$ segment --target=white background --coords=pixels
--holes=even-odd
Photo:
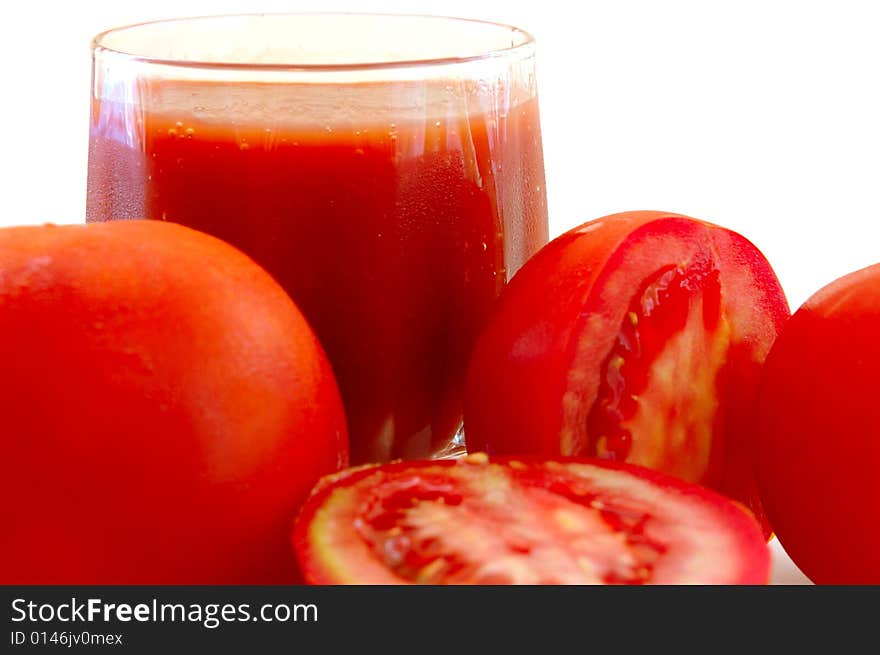
[[[776,0],[725,2],[619,0],[600,2],[429,0],[353,2],[182,0],[48,2],[6,2],[0,13],[0,55],[3,89],[0,105],[0,225],[83,221],[84,207],[91,36],[109,27],[156,18],[247,11],[361,10],[457,15],[512,23],[535,34],[538,44],[538,72],[552,236],[591,218],[626,209],[662,209],[688,214],[731,227],[751,239],[772,262],[794,308],[835,277],[880,260],[877,223],[880,216],[880,43],[871,3],[846,0],[820,2]],[[775,580],[797,581],[797,572],[780,556]]]

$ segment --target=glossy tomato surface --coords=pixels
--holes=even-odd
[[[880,264],[843,277],[817,292],[792,316],[767,358],[758,397],[757,434],[760,488],[765,508],[782,545],[801,570],[816,583],[843,584],[880,584],[880,399],[877,392],[880,367]]]
[[[748,422],[760,368],[772,343],[790,311],[774,271],[754,245],[732,231],[680,215],[646,211],[617,214],[585,224],[553,240],[519,271],[501,298],[473,353],[465,395],[465,430],[468,448],[498,454],[579,455],[640,464],[711,487],[737,499],[762,518],[754,477]]]
[[[304,506],[293,533],[294,548],[307,582],[325,584],[759,584],[768,581],[770,554],[759,526],[750,513],[717,493],[641,467],[579,458],[533,459],[492,459],[481,453],[459,460],[402,462],[383,466],[351,469],[324,479]]]
[[[0,231],[0,567],[1,583],[277,583],[297,580],[295,563],[289,552],[289,528],[301,503],[319,477],[345,466],[348,452],[343,411],[331,370],[314,335],[288,296],[261,268],[227,244],[182,226],[135,221],[83,226],[7,228]]]

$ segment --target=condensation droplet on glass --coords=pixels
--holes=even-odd
[[[355,155],[362,156],[366,153],[365,152],[363,148],[358,148],[354,150]]]
[[[175,124],[176,127],[178,128],[182,128],[184,124],[183,123],[182,121],[177,121]]]
[[[203,112],[207,109],[203,106],[201,105],[197,105],[192,109],[196,112]]]
[[[435,127],[438,127],[438,129],[441,125],[441,120],[440,122],[439,120],[435,122]]]
[[[329,126],[325,126],[325,131],[328,133],[332,133],[333,131],[332,127],[328,125]]]
[[[169,128],[167,131],[167,135],[171,137],[173,137],[177,136],[177,130],[174,128]]]
[[[190,127],[185,130],[185,134],[187,139],[192,139],[195,133],[195,129]]]
[[[483,241],[482,243],[481,241],[481,247],[484,252],[486,252],[488,248],[488,246],[487,242]]]
[[[244,151],[248,150],[250,146],[249,145],[246,141],[242,141],[240,144],[240,150]]]

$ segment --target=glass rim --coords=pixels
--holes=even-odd
[[[337,72],[356,71],[376,71],[418,67],[448,66],[510,57],[518,53],[534,50],[535,38],[530,32],[512,25],[488,20],[430,14],[350,12],[248,12],[170,18],[146,21],[113,27],[102,31],[93,37],[91,44],[91,53],[103,52],[121,56],[129,60],[142,63],[192,69],[243,71]],[[102,43],[110,36],[144,27],[206,21],[217,19],[271,18],[274,17],[327,17],[352,17],[394,19],[416,19],[482,25],[488,27],[501,28],[519,36],[520,42],[501,48],[490,48],[472,55],[458,56],[393,59],[356,63],[327,63],[207,61],[203,60],[161,57],[135,53],[118,47],[110,47]]]

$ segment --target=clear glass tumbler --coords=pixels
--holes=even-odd
[[[470,349],[498,294],[513,274],[549,238],[532,36],[514,27],[460,19],[404,15],[293,14],[222,16],[163,21],[113,29],[94,38],[87,210],[87,221],[150,219],[178,222],[222,238],[250,255],[280,282],[308,318],[329,355],[344,399],[350,430],[353,463],[433,456],[448,450],[462,424],[461,393]]]

